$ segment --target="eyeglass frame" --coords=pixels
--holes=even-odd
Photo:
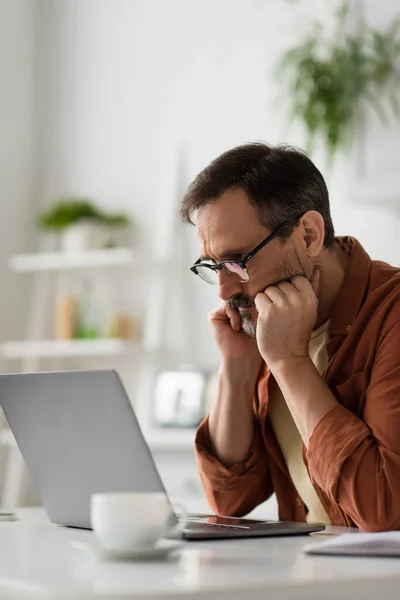
[[[241,260],[225,260],[215,264],[215,265],[203,263],[201,257],[194,263],[190,269],[193,273],[201,277],[197,271],[197,267],[209,268],[211,271],[215,271],[222,270],[224,264],[229,263],[238,265],[247,272],[246,265],[248,261],[252,258],[263,248],[278,235],[281,230],[289,223],[289,219],[279,225],[274,231],[270,234]],[[235,281],[229,274],[223,271],[226,275]],[[250,278],[249,274],[249,279],[246,281],[241,282],[245,284]]]

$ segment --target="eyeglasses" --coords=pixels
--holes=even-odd
[[[246,267],[247,262],[252,258],[263,248],[279,234],[279,233],[288,222],[289,221],[285,221],[269,235],[266,238],[241,260],[226,260],[216,263],[210,260],[203,260],[199,259],[190,269],[193,273],[200,276],[205,281],[210,284],[216,284],[218,281],[218,271],[220,270],[234,281],[244,283],[248,281],[250,277]]]

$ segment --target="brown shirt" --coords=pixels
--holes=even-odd
[[[303,456],[309,475],[321,502],[333,524],[359,527],[368,531],[400,529],[400,270],[381,262],[373,261],[354,238],[338,238],[337,242],[350,254],[345,279],[332,313],[329,326],[328,363],[321,375],[339,402],[319,420],[310,438],[308,449],[303,446]],[[306,521],[305,505],[296,491],[268,417],[268,395],[270,372],[264,363],[258,378],[253,405],[255,433],[248,459],[227,469],[212,455],[207,417],[200,426],[196,438],[196,457],[207,497],[212,509],[222,515],[245,515],[276,492],[281,520]]]

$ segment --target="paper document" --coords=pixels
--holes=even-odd
[[[307,544],[303,549],[304,553],[311,554],[345,555],[368,556],[373,556],[400,557],[400,531],[391,531],[393,532],[371,533],[345,534],[319,543]]]

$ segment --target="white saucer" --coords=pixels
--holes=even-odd
[[[162,539],[157,541],[154,545],[126,550],[110,550],[103,547],[95,540],[91,543],[76,541],[70,542],[73,547],[85,550],[89,550],[95,554],[98,558],[105,560],[126,560],[140,561],[159,560],[166,557],[169,554],[179,549],[182,545],[180,541],[166,539]]]

